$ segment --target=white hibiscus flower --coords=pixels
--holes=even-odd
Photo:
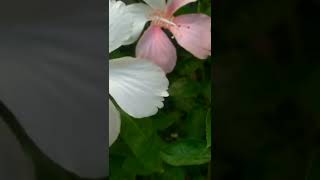
[[[133,117],[137,118],[141,118],[153,115],[157,113],[158,109],[163,107],[164,96],[165,97],[169,96],[167,91],[169,83],[165,75],[165,72],[161,70],[161,68],[147,60],[139,59],[131,57],[122,57],[124,58],[113,59],[109,61],[109,95],[116,101],[120,108]],[[109,0],[109,53],[110,53],[125,43],[131,35],[133,27],[130,14],[126,12],[126,5],[120,1]],[[110,99],[109,100],[109,147],[116,140],[120,132],[120,115]]]

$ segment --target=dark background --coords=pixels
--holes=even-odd
[[[82,177],[105,177],[108,171],[107,160],[108,129],[106,96],[108,67],[106,55],[108,36],[106,29],[108,21],[105,11],[107,1],[73,0],[5,0],[0,2],[0,130],[0,180],[19,180],[36,179],[32,177],[16,178],[23,175],[23,170],[28,171],[40,180],[79,180],[75,173]],[[28,166],[22,162],[22,157],[31,160]],[[26,154],[22,154],[22,148]],[[97,150],[101,152],[91,152]]]
[[[213,65],[214,125],[214,148],[213,152],[214,170],[214,179],[219,180],[316,180],[320,179],[320,77],[319,39],[320,25],[319,20],[320,0],[267,0],[223,1],[217,0],[214,6],[214,61]]]

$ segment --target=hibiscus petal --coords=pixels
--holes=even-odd
[[[127,113],[132,116],[136,118],[141,118],[153,115],[157,113],[158,109],[163,107],[164,97],[169,96],[167,91],[169,83],[164,73],[161,68],[148,61],[129,57],[119,58],[120,59],[111,60],[109,63],[109,93],[114,99],[119,106]]]
[[[15,136],[10,130],[8,126],[7,126],[4,121],[0,116],[0,173],[0,179],[3,180],[35,180],[34,172],[34,168],[31,159],[26,155],[21,146],[19,142]]]
[[[166,6],[166,0],[144,0],[146,3],[154,9],[157,10],[164,10]]]
[[[208,58],[211,54],[211,17],[203,14],[187,14],[189,15],[184,15],[176,17],[173,21],[178,26],[172,26],[170,29],[174,35],[178,43],[184,48],[195,56],[200,59],[204,59]]]
[[[126,5],[121,1],[119,1],[109,0],[109,53],[120,47],[120,46],[124,44],[124,42],[130,38],[131,29],[133,26],[130,15],[126,12]]]
[[[43,153],[59,165],[79,176],[94,178],[107,176],[108,148],[108,130],[106,93],[107,85],[107,69],[108,63],[105,57],[107,47],[105,25],[107,21],[105,14],[105,1],[93,1],[82,6],[71,6],[76,9],[69,10],[63,15],[56,11],[50,15],[54,17],[52,21],[45,19],[36,23],[18,23],[14,26],[5,26],[1,23],[0,34],[0,99],[15,116],[26,132]]]
[[[119,112],[118,111],[110,99],[109,100],[109,147],[114,143],[118,136],[120,132],[121,123],[120,116]]]
[[[167,7],[166,11],[168,15],[172,15],[180,8],[186,5],[187,4],[198,1],[196,0],[168,0]]]
[[[149,16],[152,10],[148,5],[141,3],[134,3],[132,4],[127,6],[127,13],[130,14],[131,17],[133,21],[133,26],[131,29],[131,31],[130,36],[128,40],[124,42],[124,45],[126,45],[130,44],[134,42],[138,39],[142,32],[145,26],[145,25],[149,20]]]
[[[167,36],[163,31],[162,29],[156,26],[150,26],[144,33],[138,43],[136,47],[136,56],[140,58],[147,59],[153,62],[158,65],[167,73],[171,72],[174,68],[176,64],[177,57],[176,53],[176,49],[170,40]]]

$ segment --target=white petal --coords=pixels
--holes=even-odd
[[[166,1],[164,0],[144,0],[146,3],[154,9],[159,10],[164,10],[166,6]]]
[[[132,28],[132,19],[131,21],[130,16],[126,11],[126,5],[121,1],[119,1],[109,0],[109,53],[123,45],[124,41],[126,40],[130,37],[130,33]]]
[[[109,147],[113,144],[118,137],[119,136],[121,124],[120,115],[118,111],[115,107],[111,100],[109,98]]]
[[[127,13],[129,13],[132,18],[133,24],[132,30],[129,39],[123,44],[127,45],[132,43],[136,41],[139,37],[144,28],[144,27],[148,20],[149,22],[149,16],[151,13],[152,9],[148,5],[141,3],[133,3],[135,4],[128,5],[127,8]]]
[[[119,58],[120,59],[111,60],[109,63],[109,93],[116,101],[119,106],[126,112],[130,115],[136,118],[141,118],[153,115],[157,113],[158,109],[163,107],[164,97],[169,96],[167,91],[169,83],[164,73],[161,68],[148,61],[129,57]]]

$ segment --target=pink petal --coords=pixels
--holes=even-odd
[[[150,26],[144,33],[138,43],[136,47],[136,56],[139,58],[150,60],[161,67],[166,73],[167,73],[171,72],[174,68],[176,64],[177,57],[176,53],[176,49],[170,40],[160,27],[156,26]]]
[[[176,17],[173,21],[177,26],[172,26],[170,29],[179,44],[184,48],[191,53],[196,57],[200,59],[204,59],[208,58],[211,54],[211,17],[203,14],[187,14],[189,15],[184,15]]]
[[[171,3],[169,0],[167,8],[167,14],[170,16],[174,14],[178,9],[186,5],[187,4],[192,3],[190,2],[194,2],[197,0],[171,0]]]

